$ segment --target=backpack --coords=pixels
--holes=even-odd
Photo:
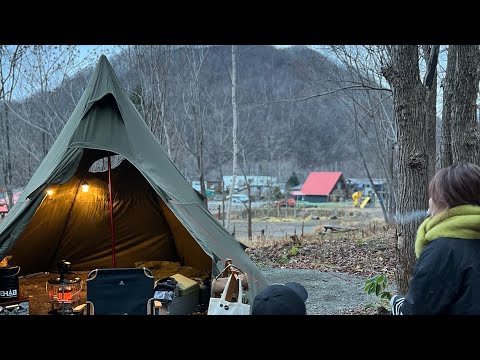
[[[161,279],[156,282],[154,288],[154,299],[158,300],[164,304],[170,304],[173,300],[176,295],[178,295],[178,282],[174,278],[170,277],[165,278]]]

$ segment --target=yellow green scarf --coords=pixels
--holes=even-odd
[[[480,239],[480,206],[470,205],[461,205],[442,212],[432,217],[428,217],[420,226],[418,230],[415,245],[415,253],[418,258],[428,242],[443,237],[457,238],[464,239]]]

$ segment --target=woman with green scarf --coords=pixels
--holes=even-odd
[[[419,227],[415,244],[415,251],[417,258],[408,292],[405,296],[396,295],[390,300],[391,312],[396,315],[437,314],[480,314],[480,167],[469,163],[452,165],[439,171],[432,179],[429,185],[429,205],[430,215]]]

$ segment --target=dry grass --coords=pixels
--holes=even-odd
[[[323,271],[336,271],[371,276],[380,273],[385,273],[389,279],[393,279],[395,263],[394,226],[379,226],[374,223],[364,228],[356,230],[328,233],[322,232],[324,227],[319,227],[322,231],[316,231],[312,234],[309,234],[298,240],[292,237],[255,239],[247,244],[251,247],[246,251],[258,265],[272,267],[315,269]]]
[[[309,242],[315,241],[322,238],[326,235],[324,225],[334,225],[348,227],[357,228],[360,230],[354,231],[350,231],[329,233],[327,237],[330,238],[345,237],[347,233],[348,238],[354,239],[363,238],[374,232],[383,230],[384,233],[389,228],[384,223],[383,218],[370,213],[365,215],[360,213],[360,216],[350,217],[339,217],[333,220],[328,217],[319,217],[318,224],[314,229],[313,233],[304,235],[304,241]],[[284,237],[264,236],[254,236],[251,241],[246,238],[241,238],[237,239],[249,247],[256,248],[269,247],[280,244],[287,244],[292,242],[291,236],[295,235],[293,229],[291,233]],[[267,223],[282,222],[294,222],[298,223],[298,219],[287,219],[269,218]],[[298,229],[296,229],[297,236],[300,236]]]
[[[282,207],[278,209],[275,207],[266,207],[252,208],[252,220],[258,219],[258,221],[262,221],[274,219],[292,219],[295,221],[310,220],[312,216],[324,218],[328,218],[333,215],[341,217],[351,216],[370,217],[372,213],[381,216],[381,208],[379,207],[359,209],[361,208],[354,208],[351,203],[326,203],[320,206],[304,208],[300,206],[296,210],[292,207]],[[243,210],[232,210],[231,215],[231,220],[238,221],[247,219],[247,212],[244,208]]]

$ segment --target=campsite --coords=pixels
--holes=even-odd
[[[373,296],[365,294],[363,287],[365,279],[378,273],[386,273],[389,279],[393,279],[394,263],[395,257],[392,229],[383,229],[378,218],[379,208],[367,214],[352,210],[359,215],[341,217],[335,222],[353,225],[364,221],[366,216],[372,224],[369,228],[352,232],[325,233],[322,224],[331,224],[330,216],[324,216],[317,220],[310,220],[311,228],[305,228],[305,238],[301,245],[294,243],[290,236],[296,233],[300,234],[302,222],[284,221],[289,219],[270,219],[268,225],[271,229],[268,236],[261,237],[261,227],[265,225],[265,221],[258,221],[259,226],[253,239],[249,241],[246,235],[246,222],[235,222],[239,240],[249,247],[247,253],[271,282],[292,281],[309,281],[305,285],[309,293],[307,308],[309,314],[326,315],[374,315],[378,313],[379,301]],[[20,279],[20,285],[30,298],[30,314],[47,314],[51,306],[46,300],[45,283],[53,274],[42,274]],[[191,268],[185,267],[179,271],[187,276],[194,276]],[[79,271],[74,274],[86,281],[87,271]],[[86,290],[80,292],[81,303],[86,301]],[[294,247],[299,250],[298,254],[289,255]],[[173,271],[178,272],[179,267],[175,266]]]
[[[478,308],[461,305],[463,297],[443,296],[443,285],[430,292],[450,302],[437,309],[419,284],[430,275],[432,287],[448,276],[435,273],[461,271],[458,293],[476,272],[457,265],[473,260],[458,248],[474,244],[480,233],[472,216],[477,216],[476,180],[480,139],[478,90],[480,79],[480,47],[472,45],[177,45],[0,45],[0,315],[60,316],[129,315],[375,315],[476,313]],[[430,268],[431,251],[445,242],[449,257],[434,254],[440,263]]]
[[[168,158],[143,121],[119,83],[106,57],[102,56],[82,98],[62,132],[7,217],[0,225],[3,249],[10,249],[9,254],[21,266],[20,275],[55,269],[58,259],[65,259],[74,264],[73,270],[91,270],[108,266],[130,269],[140,262],[180,262],[197,270],[199,274],[209,273],[216,267],[217,275],[223,271],[225,259],[230,259],[251,278],[250,293],[267,284],[265,277],[258,270],[236,240],[215,221],[205,207],[202,199],[189,184]],[[88,171],[94,162],[107,157],[109,165],[108,178],[105,173],[92,173]],[[110,171],[110,157],[113,151],[128,160]],[[110,233],[109,222],[116,225],[116,231]],[[110,210],[105,206],[110,199]],[[117,185],[113,192],[113,181]],[[88,191],[83,190],[88,183]]]

